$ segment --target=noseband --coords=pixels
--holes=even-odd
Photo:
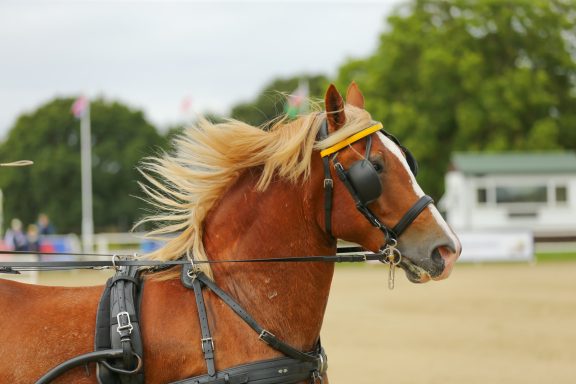
[[[433,199],[427,195],[422,196],[403,216],[394,227],[388,228],[373,212],[367,205],[376,199],[382,194],[382,186],[378,172],[368,159],[371,147],[371,134],[380,131],[398,145],[405,155],[413,175],[417,174],[417,164],[413,156],[405,147],[401,146],[397,139],[385,131],[381,123],[377,123],[322,151],[321,155],[324,166],[325,214],[325,230],[332,237],[331,218],[332,214],[333,180],[330,171],[330,161],[334,163],[334,168],[339,178],[343,183],[352,197],[359,212],[374,226],[381,230],[385,236],[385,243],[383,247],[396,244],[398,238],[429,204],[433,203]],[[337,158],[338,152],[349,145],[364,138],[367,140],[365,158],[355,162],[347,171]],[[319,140],[325,139],[328,135],[327,121],[323,120],[318,136]]]

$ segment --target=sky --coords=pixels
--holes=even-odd
[[[380,33],[385,29],[385,19],[402,0],[360,1],[187,1],[37,0],[0,0],[0,138],[5,136],[20,114],[30,112],[55,97],[73,97],[83,94],[90,98],[101,97],[117,100],[144,111],[147,118],[160,128],[184,121],[193,113],[212,112],[227,114],[234,104],[253,99],[266,84],[275,78],[319,73],[333,76],[348,57],[366,57],[376,49]],[[182,104],[186,99],[192,105],[187,113],[182,112]]]

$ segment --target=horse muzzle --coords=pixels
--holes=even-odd
[[[407,278],[414,283],[424,283],[433,280],[437,281],[445,279],[449,276],[457,259],[461,252],[461,248],[460,244],[453,244],[451,241],[450,244],[435,247],[431,252],[429,257],[422,259],[411,258],[410,255],[403,255],[403,256],[398,266],[404,270]]]

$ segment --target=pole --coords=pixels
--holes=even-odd
[[[83,252],[88,253],[93,252],[93,214],[92,191],[92,166],[91,143],[90,110],[90,102],[87,100],[86,110],[82,116],[81,123],[81,175],[82,187],[81,191],[82,195],[82,236]]]
[[[299,86],[297,87],[301,90],[302,96],[302,102],[301,104],[299,113],[303,115],[303,114],[307,114],[309,111],[309,80],[306,78],[302,78],[299,82]]]

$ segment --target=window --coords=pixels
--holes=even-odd
[[[483,204],[487,203],[487,189],[485,188],[478,188],[477,191],[477,202],[481,204]]]
[[[547,186],[500,186],[496,188],[496,203],[547,203]]]
[[[567,201],[567,187],[565,186],[556,186],[555,191],[555,201],[558,203],[566,203]]]

